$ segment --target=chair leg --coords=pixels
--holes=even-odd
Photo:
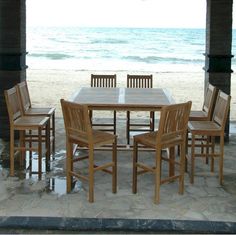
[[[20,145],[21,149],[20,154],[20,167],[23,167],[24,164],[23,163],[25,159],[25,152],[26,154],[25,146],[26,148],[25,143],[25,131],[21,130],[20,132],[19,130],[20,136]]]
[[[185,160],[185,171],[187,174],[188,170],[188,159],[186,155]]]
[[[154,131],[155,123],[155,113],[156,112],[152,111],[150,113],[150,130],[153,131]]]
[[[155,179],[154,180],[155,184],[154,188],[155,186],[154,198],[154,202],[155,204],[159,204],[160,200],[160,193],[161,177],[161,149],[158,149],[156,152],[156,157],[155,170],[154,175]]]
[[[54,155],[55,151],[55,112],[54,112],[51,119],[52,119],[52,135],[53,139],[52,148],[52,152]],[[49,135],[50,137],[50,134]]]
[[[194,166],[195,162],[195,136],[196,135],[192,134],[191,145],[191,163],[190,178],[190,183],[193,184],[194,182],[194,172],[195,164]]]
[[[186,150],[185,155],[185,164],[184,162],[185,166],[185,172],[188,172],[188,145],[189,147],[188,140],[189,140],[188,135],[188,131],[187,131],[186,135],[186,139],[185,152]]]
[[[179,185],[179,193],[182,194],[184,193],[184,180],[185,164],[185,160],[186,152],[185,148],[186,148],[184,145],[180,145],[180,170]]]
[[[223,185],[223,164],[224,158],[223,160],[224,156],[224,135],[221,135],[220,138],[220,154],[219,159],[220,157],[219,162],[219,181],[220,185]]]
[[[66,155],[66,175],[67,181],[66,179],[67,185],[67,193],[71,192],[72,185],[72,181],[73,177],[72,177],[71,173],[73,169],[73,144],[71,143],[67,140],[66,143],[66,150],[67,148]]]
[[[88,200],[90,203],[94,202],[94,149],[89,149],[89,183],[88,181],[89,185],[89,193]]]
[[[132,191],[133,193],[137,193],[137,168],[138,152],[138,144],[135,139],[134,137],[133,150],[133,180]]]
[[[39,180],[41,180],[42,174],[42,129],[41,126],[38,130],[38,174]]]
[[[174,176],[175,174],[175,162],[174,164],[175,160],[175,147],[170,147],[169,150],[169,159],[170,157],[169,166],[169,176]]]
[[[92,124],[92,118],[93,114],[92,110],[89,110],[89,115],[91,126]]]
[[[116,111],[114,111],[113,114],[113,121],[114,127],[114,131],[113,132],[115,136],[116,134]]]
[[[30,178],[32,175],[32,157],[30,153],[32,153],[31,149],[30,151],[29,149],[29,170],[30,168],[29,174]],[[30,145],[29,142],[28,144]]]
[[[50,143],[50,120],[49,120],[46,126],[45,140],[46,154],[46,160],[45,164],[46,168],[46,171],[49,171],[50,169],[50,156],[51,152]]]
[[[206,159],[205,160],[207,165],[209,162],[209,156],[208,158],[209,150],[209,146],[211,142],[211,138],[212,137],[208,136],[206,138],[207,147],[206,145],[206,152],[207,156],[206,154]],[[202,154],[204,154],[204,147],[202,147],[201,155]]]
[[[115,193],[117,192],[117,138],[116,136],[113,144],[112,153],[112,158],[113,164],[112,169],[113,167],[112,172],[112,192]]]
[[[10,176],[14,176],[14,151],[15,153],[14,149],[15,151],[14,142],[14,131],[12,127],[10,130]]]
[[[29,152],[29,156],[32,160],[32,149],[31,151],[32,145],[32,137],[31,136],[33,135],[32,130],[27,131],[30,133],[28,133],[29,137],[29,140],[30,138],[29,143],[29,148],[30,148]]]
[[[126,133],[127,143],[129,146],[130,142],[130,113],[128,110],[127,112],[126,127]]]
[[[211,139],[211,153],[215,153],[215,137],[210,137]],[[212,157],[211,160],[211,172],[214,172],[214,157]]]

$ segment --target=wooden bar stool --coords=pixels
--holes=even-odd
[[[219,90],[217,97],[213,115],[212,120],[202,121],[189,121],[188,128],[189,133],[191,136],[190,148],[191,150],[191,161],[190,182],[194,184],[195,162],[195,157],[211,158],[211,171],[214,172],[214,158],[217,157],[219,158],[219,180],[220,184],[223,184],[223,167],[224,145],[224,134],[225,126],[228,115],[231,97],[223,92]],[[215,136],[221,138],[218,152],[215,145]],[[195,151],[200,148],[199,152]]]
[[[73,176],[79,179],[88,181],[89,186],[89,190],[88,197],[89,202],[94,202],[94,176],[95,172],[101,170],[107,173],[112,175],[112,192],[116,194],[117,188],[117,139],[116,135],[102,131],[92,129],[87,106],[72,102],[66,101],[62,99],[61,103],[63,114],[66,133],[66,162],[67,192],[71,191],[73,179]],[[112,144],[112,161],[104,163],[98,166],[94,162],[94,148],[106,145],[108,144]],[[88,159],[88,176],[82,174],[77,171],[74,166],[75,162],[79,161]],[[74,147],[75,145],[88,148],[88,156],[79,157],[75,155]]]
[[[133,193],[137,193],[137,176],[146,173],[150,172],[154,174],[154,185],[155,189],[154,198],[154,203],[160,203],[160,185],[167,182],[171,182],[177,179],[179,180],[179,193],[183,195],[184,189],[184,175],[186,148],[186,137],[188,124],[188,120],[191,107],[191,101],[184,103],[165,106],[161,109],[160,121],[159,124],[158,131],[151,132],[138,135],[134,136],[133,168]],[[147,147],[155,149],[155,159],[153,167],[138,160],[138,148],[140,144],[143,147]],[[161,176],[161,168],[162,160],[169,161],[169,177],[163,178]],[[180,156],[178,162],[175,158],[173,151],[170,150],[178,146],[180,150]],[[162,155],[164,149],[169,149],[173,154],[173,156],[166,157]],[[178,174],[175,173],[175,166],[178,166]]]
[[[216,100],[217,94],[217,88],[214,86],[210,84],[208,84],[208,85],[202,108],[202,110],[191,110],[189,118],[189,121],[202,121],[211,120],[212,118],[213,113]]]
[[[46,162],[46,167],[49,160],[50,154],[50,132],[49,117],[41,116],[23,116],[21,111],[20,104],[18,99],[16,87],[4,91],[7,108],[9,117],[10,127],[10,175],[14,177],[14,160],[16,152],[21,151],[21,159],[25,154],[26,150],[32,151],[36,151],[38,154],[38,171],[39,179],[41,179],[42,171],[42,165],[43,147],[42,149],[43,142],[45,142]],[[20,131],[20,139],[19,146],[15,146],[15,131]],[[37,145],[36,147],[32,146],[32,143],[35,143]],[[43,129],[46,132],[43,136]],[[22,158],[20,162],[22,163]]]
[[[155,114],[152,110],[150,113],[150,118],[149,123],[132,123],[131,120],[131,112],[127,110],[126,129],[127,143],[129,146],[130,142],[130,132],[150,131],[154,131],[154,124],[155,118],[154,116]],[[153,88],[153,79],[152,75],[129,75],[128,73],[127,78],[127,88]]]
[[[218,91],[217,88],[209,83],[207,87],[206,91],[202,108],[202,110],[191,110],[189,118],[189,121],[210,121],[212,118],[213,113],[215,105],[217,94]],[[187,171],[187,167],[188,163],[187,161],[188,159],[186,157],[186,173]],[[206,158],[206,162],[208,165],[208,158]],[[189,140],[191,139],[191,136],[188,136]],[[190,144],[188,144],[188,147],[190,147]],[[202,137],[199,138],[202,140]]]
[[[91,87],[102,87],[111,88],[115,88],[117,83],[116,82],[116,74],[112,75],[111,75],[92,74],[91,75]],[[112,131],[115,135],[116,133],[116,111],[113,111],[113,123],[94,123],[92,119],[93,119],[93,113],[91,109],[89,112],[92,126],[95,126],[100,127],[99,130],[110,131]],[[108,128],[105,127],[110,127],[110,129]]]
[[[29,90],[28,91],[28,86],[26,81],[20,82],[22,83],[17,84],[17,92],[20,102],[21,111],[24,116],[46,116],[50,118],[50,142],[52,142],[52,149],[51,147],[52,153],[55,153],[55,108],[53,107],[32,107]]]

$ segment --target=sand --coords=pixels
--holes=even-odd
[[[68,99],[81,87],[90,87],[90,76],[92,73],[97,74],[117,74],[117,87],[126,87],[126,78],[127,74],[153,74],[154,81],[153,86],[156,87],[167,88],[171,93],[176,102],[184,102],[190,100],[192,101],[192,109],[201,109],[204,96],[204,71],[200,72],[173,72],[169,73],[130,71],[92,71],[70,70],[43,70],[27,69],[27,78],[31,99],[34,106],[55,106],[57,111],[56,113],[57,117],[61,117],[60,98]],[[236,97],[232,95],[230,118],[232,121],[236,121]],[[231,86],[231,95],[236,89],[236,75],[232,73]]]

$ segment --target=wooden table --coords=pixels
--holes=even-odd
[[[163,106],[173,104],[175,103],[171,95],[166,89],[158,88],[102,88],[86,87],[82,87],[72,96],[70,100],[82,104],[86,104],[90,110],[117,110],[130,111],[134,110],[139,111],[159,111]],[[169,175],[174,175],[174,164],[170,161]],[[174,159],[175,152],[172,147],[170,150],[170,158]],[[120,150],[131,149],[127,145],[126,148],[120,148]]]
[[[90,110],[105,110],[140,111],[160,111],[161,107],[175,103],[169,92],[165,89],[157,88],[111,88],[89,87],[82,87],[72,96],[70,100],[82,104],[86,104]],[[120,148],[124,150],[130,147],[129,145],[125,145],[125,148]]]
[[[76,102],[82,104],[87,104],[89,109],[94,110],[119,110],[130,111],[134,110],[139,111],[157,111],[161,109],[161,107],[175,103],[169,92],[165,89],[157,88],[102,88],[86,87],[82,87],[71,97],[71,101]]]

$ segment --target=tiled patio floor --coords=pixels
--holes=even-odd
[[[51,161],[51,171],[43,176],[42,180],[38,182],[37,175],[30,175],[28,171],[18,171],[16,177],[8,177],[9,168],[2,163],[0,178],[0,216],[6,217],[23,216],[27,218],[37,216],[41,217],[80,218],[84,219],[93,218],[105,219],[108,218],[117,219],[123,222],[123,219],[148,220],[157,220],[161,219],[173,221],[183,220],[192,221],[213,221],[236,222],[236,142],[235,123],[231,123],[231,129],[230,142],[225,144],[224,179],[224,185],[220,186],[218,182],[217,166],[214,174],[210,173],[209,168],[201,159],[197,160],[197,166],[196,171],[198,173],[192,186],[189,182],[189,177],[187,173],[185,175],[185,191],[184,195],[178,195],[178,184],[175,182],[161,186],[161,200],[159,205],[154,205],[152,199],[154,191],[152,175],[148,174],[139,177],[138,182],[138,192],[135,196],[131,191],[132,181],[132,151],[118,151],[118,190],[117,194],[111,194],[111,178],[103,173],[98,172],[95,180],[95,203],[88,203],[87,198],[87,187],[86,183],[77,182],[72,193],[66,194],[65,165],[65,146],[64,127],[63,120],[59,118],[56,121],[57,128],[55,160]],[[101,158],[110,156],[110,151],[97,151],[97,157],[99,162]],[[120,132],[124,134],[124,120],[119,123]],[[142,157],[148,157],[154,153],[151,152],[141,152]],[[3,150],[3,141],[1,150]],[[34,156],[36,162],[37,156]]]

